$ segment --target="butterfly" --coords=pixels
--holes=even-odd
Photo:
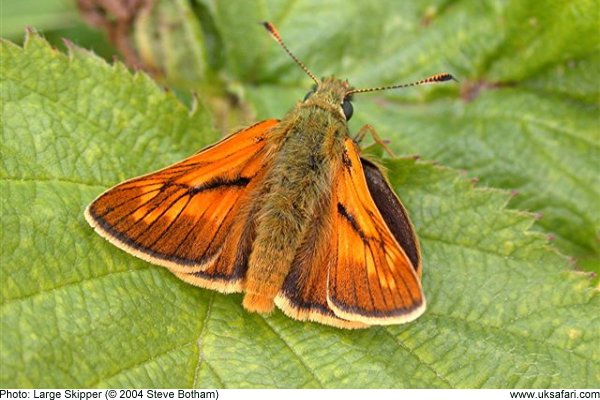
[[[352,89],[346,81],[331,77],[319,79],[289,51],[275,27],[266,21],[264,26],[275,40],[316,83],[312,91],[280,120],[268,119],[241,130],[204,149],[182,161],[152,173],[125,181],[101,194],[85,209],[85,217],[98,234],[125,251],[151,263],[165,267],[185,282],[224,293],[244,292],[243,307],[252,312],[269,313],[276,307],[296,320],[313,321],[341,328],[364,328],[374,325],[400,324],[414,320],[424,312],[426,305],[421,282],[422,264],[419,242],[407,212],[377,165],[361,156],[357,142],[350,135],[347,122],[353,114],[352,94],[446,81],[454,78],[449,73],[438,74],[410,84],[368,89]]]

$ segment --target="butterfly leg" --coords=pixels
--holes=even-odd
[[[388,141],[383,140],[378,134],[374,127],[370,124],[366,124],[361,128],[357,134],[354,139],[358,144],[363,140],[367,133],[370,134],[373,139],[378,145],[382,146],[385,151],[393,158],[396,157],[392,150],[388,147]]]

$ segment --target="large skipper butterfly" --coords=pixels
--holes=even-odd
[[[243,305],[247,310],[264,313],[272,311],[275,305],[291,318],[314,321],[342,328],[363,328],[372,325],[398,324],[412,321],[423,313],[426,305],[421,283],[422,264],[419,243],[405,209],[376,164],[361,157],[357,142],[350,137],[347,122],[353,113],[352,94],[452,80],[452,75],[443,73],[409,84],[367,89],[354,89],[346,82],[333,77],[318,79],[288,50],[274,26],[266,21],[264,26],[281,46],[317,84],[282,120],[269,119],[245,128],[180,162],[155,172],[123,182],[105,192],[90,204],[85,212],[86,219],[99,234],[118,247],[149,262],[166,267],[185,282],[226,293],[244,292]]]

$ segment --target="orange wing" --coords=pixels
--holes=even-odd
[[[333,200],[335,207],[333,224],[334,228],[331,241],[335,243],[334,260],[329,264],[327,295],[327,303],[337,317],[366,324],[375,325],[397,324],[412,321],[424,312],[425,306],[419,275],[419,266],[414,266],[392,231],[388,226],[370,194],[356,144],[350,139],[346,139],[344,161],[334,182]],[[411,246],[418,249],[418,244]]]
[[[248,200],[256,194],[267,171],[270,153],[267,144],[266,136],[271,128],[278,124],[278,120],[266,120],[236,133],[182,161],[156,172],[126,181],[108,190],[91,203],[84,214],[91,226],[102,236],[120,248],[147,261],[167,267],[182,279],[196,285],[215,289],[225,292],[240,291],[254,234],[254,228],[250,216],[257,211],[257,205]]]

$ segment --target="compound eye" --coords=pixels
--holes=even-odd
[[[309,99],[315,92],[315,90],[312,90],[308,92],[305,96],[303,101],[305,101]]]
[[[349,121],[353,114],[353,108],[352,104],[349,99],[344,99],[344,100],[341,106],[344,114],[347,121]]]

